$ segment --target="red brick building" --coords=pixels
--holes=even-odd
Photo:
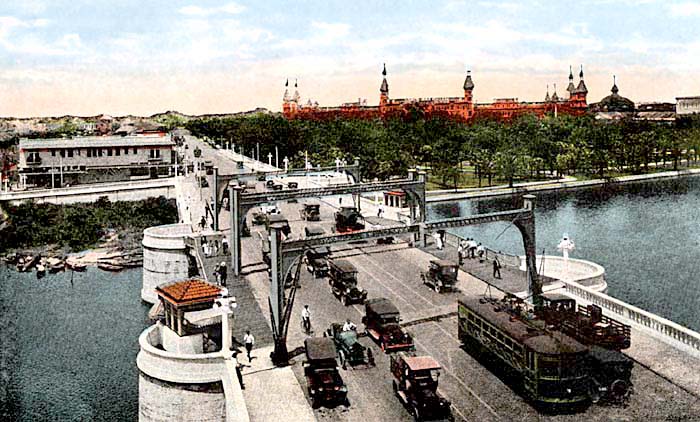
[[[555,91],[551,96],[548,91],[543,102],[522,102],[515,98],[498,99],[491,103],[474,103],[472,94],[475,85],[468,70],[463,86],[463,96],[459,97],[408,99],[390,99],[385,65],[382,72],[383,78],[380,88],[379,106],[368,106],[365,101],[352,102],[333,107],[322,107],[310,100],[305,104],[301,104],[296,81],[294,94],[290,95],[287,80],[283,101],[283,114],[289,119],[297,118],[310,119],[328,119],[341,116],[351,118],[383,118],[388,116],[406,113],[412,109],[418,109],[431,114],[445,114],[465,120],[480,118],[510,119],[518,115],[531,114],[541,117],[547,114],[558,114],[583,115],[587,109],[587,95],[588,91],[584,82],[582,67],[579,76],[579,83],[575,87],[573,74],[570,68],[569,80],[566,97],[559,97]]]

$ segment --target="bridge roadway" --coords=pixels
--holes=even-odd
[[[577,421],[698,420],[700,413],[698,392],[692,393],[641,365],[635,365],[632,378],[635,391],[626,407],[592,405],[584,413],[571,415],[543,415],[538,413],[503,381],[458,346],[456,318],[448,314],[456,312],[457,293],[438,294],[421,284],[419,274],[433,257],[427,252],[400,244],[380,246],[367,243],[333,248],[335,257],[347,257],[359,270],[359,285],[369,291],[369,297],[388,297],[398,306],[405,321],[419,321],[407,328],[415,336],[418,353],[433,355],[444,367],[440,380],[440,391],[452,401],[456,420],[482,421]],[[413,420],[393,395],[387,357],[369,338],[361,338],[360,343],[372,348],[377,361],[377,367],[340,370],[348,386],[351,404],[350,408],[320,409],[315,411],[316,419],[324,421],[396,421]],[[308,272],[302,271],[301,283],[290,325],[288,343],[290,351],[302,345],[305,336],[302,332],[299,314],[303,304],[309,304],[312,312],[313,335],[320,336],[330,323],[350,318],[362,329],[360,319],[364,312],[362,305],[344,306],[331,295],[326,278],[313,279]],[[268,276],[260,252],[259,227],[252,226],[254,236],[243,240],[243,269],[259,305],[269,322],[267,299],[269,288]],[[460,273],[458,287],[465,295],[476,296],[484,294],[486,284],[465,273]],[[305,223],[299,220],[299,204],[284,204],[280,206],[292,225],[292,238],[299,236]],[[303,391],[306,385],[301,364],[303,357],[298,355],[292,368]],[[323,227],[330,229],[334,209],[324,204],[321,209]],[[279,398],[260,399],[249,402],[249,406],[266,405]],[[425,316],[445,313],[449,316],[437,321],[425,321]],[[689,365],[688,371],[698,371]],[[246,382],[256,382],[251,376]]]

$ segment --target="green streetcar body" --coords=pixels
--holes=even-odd
[[[459,299],[458,304],[458,332],[460,341],[468,348],[472,348],[476,352],[484,351],[498,358],[519,375],[525,394],[536,404],[552,408],[585,406],[590,402],[589,387],[591,383],[588,359],[588,348],[563,333],[550,334],[512,315],[496,303],[482,299]]]

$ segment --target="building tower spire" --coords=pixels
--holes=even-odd
[[[568,85],[566,90],[567,90],[569,98],[571,98],[572,94],[575,90],[575,86],[573,82],[574,78],[572,70],[572,66],[570,64],[570,73],[568,79]]]
[[[554,85],[553,93],[551,97],[551,101],[555,102],[559,101],[559,98],[556,92],[556,82]]]
[[[611,90],[612,94],[617,95],[619,91],[619,90],[616,84],[616,75],[613,75],[613,82],[614,82]]]
[[[576,89],[575,89],[574,93],[579,94],[583,94],[585,101],[585,97],[588,92],[587,88],[585,84],[584,79],[583,67],[582,64],[580,70],[579,75],[580,81]]]
[[[389,97],[389,90],[388,83],[386,77],[387,73],[386,68],[386,66],[384,62],[382,71],[383,79],[380,88],[380,107],[386,105],[388,101]]]
[[[544,101],[546,102],[550,102],[551,98],[550,100],[549,89],[549,85],[547,84],[546,94],[545,99]]]
[[[289,80],[288,77],[285,83],[285,89],[283,99],[283,103],[285,103],[289,102],[290,98],[288,88],[289,84]]]
[[[298,85],[296,77],[294,86],[295,90],[294,94],[292,98],[292,101],[298,104],[300,100],[300,95],[297,88],[298,88]]]

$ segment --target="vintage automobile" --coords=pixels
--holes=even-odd
[[[312,274],[314,278],[326,276],[329,270],[328,259],[331,254],[330,248],[326,246],[323,246],[314,248],[307,251],[305,257],[305,262],[308,272]]]
[[[298,189],[298,182],[295,182],[291,181],[293,182],[288,182],[287,185],[288,189]]]
[[[266,230],[270,231],[270,226],[274,224],[278,224],[282,226],[282,232],[285,236],[289,236],[291,232],[291,228],[288,221],[286,217],[281,214],[267,214],[264,222]]]
[[[269,215],[276,215],[281,213],[278,207],[274,205],[262,205],[259,211],[253,213],[253,225],[261,225],[265,224],[267,220]]]
[[[270,179],[271,180],[266,180],[266,187],[271,188],[274,186],[275,182],[274,180]]]
[[[358,335],[356,330],[343,330],[343,324],[336,323],[332,323],[323,335],[330,337],[334,341],[340,362],[343,369],[347,369],[347,364],[352,367],[364,364],[374,366],[375,362],[371,349],[364,346],[358,342]]]
[[[325,232],[321,226],[317,225],[312,225],[304,227],[305,237],[307,237],[320,236],[325,234]]]
[[[334,343],[332,339],[327,337],[310,337],[305,340],[305,345],[306,361],[304,367],[304,372],[307,383],[308,392],[311,399],[313,409],[325,405],[330,405],[343,404],[349,407],[349,401],[347,397],[347,388],[339,373],[336,360],[336,351]]]
[[[347,207],[343,206],[335,214],[335,226],[336,232],[344,233],[361,230],[364,230],[365,226],[363,217],[355,207]]]
[[[357,269],[348,260],[331,260],[329,263],[329,283],[331,287],[331,293],[340,299],[345,306],[355,303],[363,303],[367,297],[367,291],[357,286]]]
[[[376,298],[365,301],[365,315],[362,319],[367,335],[379,343],[381,349],[385,352],[390,352],[400,350],[410,350],[415,348],[411,335],[403,330],[399,324],[400,320],[400,314],[398,309],[389,299],[383,298]]]
[[[421,278],[423,283],[433,288],[438,293],[445,291],[452,291],[457,280],[458,268],[458,264],[445,260],[430,260],[429,269],[425,272],[421,272]]]
[[[283,189],[283,185],[279,183],[275,183],[271,186],[271,190],[276,191],[284,190]]]
[[[429,356],[410,356],[403,351],[390,357],[390,370],[394,378],[392,382],[395,394],[413,416],[416,421],[433,420],[437,419],[444,420],[452,420],[451,405],[450,401],[440,395],[437,390],[440,371],[441,367],[437,361]]]
[[[314,203],[308,202],[310,203],[305,203],[303,207],[300,211],[300,219],[307,221],[320,221],[320,204]]]

